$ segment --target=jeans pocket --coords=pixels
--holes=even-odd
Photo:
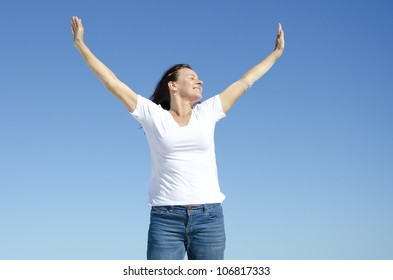
[[[168,214],[168,209],[165,207],[157,206],[155,206],[151,208],[151,215],[154,216],[162,216],[166,214],[167,212]]]
[[[223,218],[223,212],[221,204],[216,204],[218,205],[215,205],[206,209],[205,213],[209,218],[210,220],[214,220],[218,219]]]

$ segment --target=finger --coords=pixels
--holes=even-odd
[[[79,21],[78,17],[74,16],[72,18],[72,22],[73,26],[78,26],[78,24],[80,20]]]
[[[71,21],[71,26],[72,28],[74,33],[78,32],[77,31],[81,26],[81,20],[79,19],[75,16],[74,16]]]
[[[75,33],[76,32],[76,28],[75,23],[73,20],[71,23],[71,28],[73,33]]]

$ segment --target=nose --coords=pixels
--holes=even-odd
[[[203,81],[198,78],[197,83],[198,84],[203,85]]]

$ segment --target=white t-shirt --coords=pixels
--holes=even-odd
[[[215,153],[214,132],[216,122],[226,116],[223,111],[219,94],[193,107],[191,118],[187,126],[180,127],[169,112],[150,100],[139,95],[136,108],[132,114],[142,126],[146,135],[150,147],[152,167],[152,176],[149,188],[149,204],[152,206],[220,203],[224,200],[225,196],[220,190],[218,179]]]

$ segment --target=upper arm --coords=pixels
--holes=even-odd
[[[135,109],[137,104],[138,96],[134,91],[125,84],[119,80],[117,78],[116,80],[112,82],[109,84],[105,84],[109,91],[113,93],[127,108],[130,112],[134,112]]]
[[[220,97],[222,106],[224,113],[227,113],[230,109],[240,97],[242,95],[246,92],[249,87],[246,82],[242,79],[240,79],[232,84],[228,87],[222,92],[220,93]]]

